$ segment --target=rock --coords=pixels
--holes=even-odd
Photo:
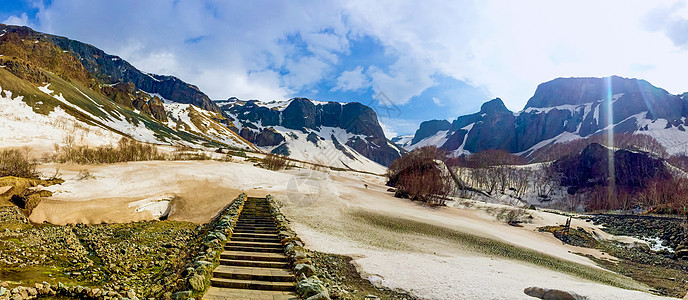
[[[529,287],[524,289],[524,293],[532,297],[539,298],[545,300],[588,300],[588,298],[584,296],[579,295],[575,293],[560,290],[535,287]]]
[[[189,284],[194,291],[202,291],[205,287],[205,276],[196,274],[189,278]]]
[[[315,275],[304,280],[299,281],[296,286],[296,291],[298,295],[302,298],[306,298],[307,299],[312,296],[317,295],[323,292],[326,292],[326,288],[324,287],[323,282],[319,280]],[[328,297],[329,299],[329,294]]]
[[[7,293],[7,289],[4,287],[0,287],[0,296],[2,296],[6,294]]]
[[[309,264],[299,264],[294,267],[294,269],[296,274],[299,275],[304,274],[307,278],[316,274],[315,268],[311,265]]]
[[[192,292],[190,291],[180,291],[182,292],[178,292],[171,295],[171,299],[174,300],[185,300],[190,298]]]
[[[328,294],[326,290],[315,295],[306,298],[306,300],[329,300],[331,299]]]

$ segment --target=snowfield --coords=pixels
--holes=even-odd
[[[0,134],[0,148],[11,147],[26,147],[37,153],[43,153],[51,150],[54,144],[62,144],[68,136],[74,137],[74,142],[79,144],[95,146],[114,144],[122,137],[108,130],[81,122],[58,107],[47,115],[37,113],[28,105],[24,102],[22,96],[12,98],[12,91],[3,90],[0,86]]]
[[[438,236],[399,232],[374,226],[356,216],[365,213],[438,226],[539,251],[565,260],[600,269],[590,259],[572,253],[577,252],[614,259],[596,250],[564,245],[550,234],[538,232],[535,227],[565,223],[565,216],[540,211],[532,212],[535,221],[522,228],[512,227],[497,221],[484,208],[504,205],[473,203],[470,208],[458,204],[447,207],[432,208],[402,199],[394,198],[384,185],[384,177],[345,171],[324,172],[298,168],[276,172],[258,168],[247,162],[189,161],[153,161],[92,166],[66,165],[41,165],[40,172],[49,173],[59,168],[67,181],[61,185],[47,187],[56,194],[38,204],[31,217],[31,221],[61,224],[80,222],[91,223],[153,220],[158,212],[169,211],[169,219],[205,223],[242,191],[254,197],[272,194],[282,206],[282,211],[290,220],[293,228],[305,242],[308,249],[351,256],[362,275],[376,284],[406,291],[422,299],[532,299],[523,293],[524,288],[532,286],[569,290],[594,299],[666,299],[639,291],[626,290],[592,282],[527,263],[494,257],[476,252],[455,241]],[[572,226],[582,227],[603,237],[636,242],[631,238],[609,236],[590,223],[574,220]],[[78,180],[78,172],[87,168],[95,179]]]

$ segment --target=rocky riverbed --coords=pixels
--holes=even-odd
[[[688,258],[688,223],[687,219],[677,218],[663,218],[647,216],[625,216],[603,215],[595,215],[589,219],[596,224],[603,225],[606,231],[615,235],[623,235],[636,237],[647,240],[655,240],[660,245],[654,245],[654,250],[665,249],[667,251],[659,251],[671,258]]]

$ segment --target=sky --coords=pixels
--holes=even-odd
[[[361,102],[375,109],[387,136],[414,133],[421,121],[433,119],[453,120],[460,115],[477,112],[481,104],[499,96],[512,111],[520,111],[540,83],[561,77],[601,77],[613,75],[644,79],[675,94],[688,91],[685,72],[688,68],[688,1],[585,0],[573,1],[540,0],[374,1],[367,0],[325,1],[134,0],[103,1],[95,0],[0,0],[0,23],[29,26],[38,31],[64,36],[88,43],[125,59],[144,72],[173,75],[197,86],[214,100],[235,97],[242,99],[279,100],[300,96],[322,101]]]

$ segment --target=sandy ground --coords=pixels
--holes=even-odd
[[[537,232],[536,226],[563,224],[566,217],[544,212],[534,212],[534,223],[518,229],[501,223],[483,209],[450,207],[431,208],[393,197],[383,184],[384,179],[376,176],[345,172],[323,172],[299,169],[274,172],[254,167],[247,163],[230,163],[209,161],[193,162],[138,162],[102,166],[42,165],[41,172],[52,173],[58,166],[67,182],[62,185],[49,187],[56,195],[40,203],[31,216],[31,221],[61,224],[79,222],[95,223],[106,222],[124,222],[154,218],[149,211],[136,212],[129,204],[138,201],[173,196],[170,206],[170,219],[205,223],[242,191],[252,196],[261,196],[270,193],[283,205],[282,210],[292,222],[292,226],[310,249],[352,256],[361,273],[375,283],[407,291],[423,299],[533,299],[523,293],[524,288],[531,286],[569,290],[594,299],[665,299],[645,293],[620,289],[588,281],[525,263],[489,257],[471,251],[451,241],[435,237],[384,231],[351,218],[356,212],[368,211],[440,226],[511,243],[585,265],[595,266],[591,261],[572,252],[582,252],[604,257],[599,251],[564,245],[550,234]],[[78,172],[87,169],[96,179],[78,180]],[[574,220],[573,225],[597,231],[590,223]]]

